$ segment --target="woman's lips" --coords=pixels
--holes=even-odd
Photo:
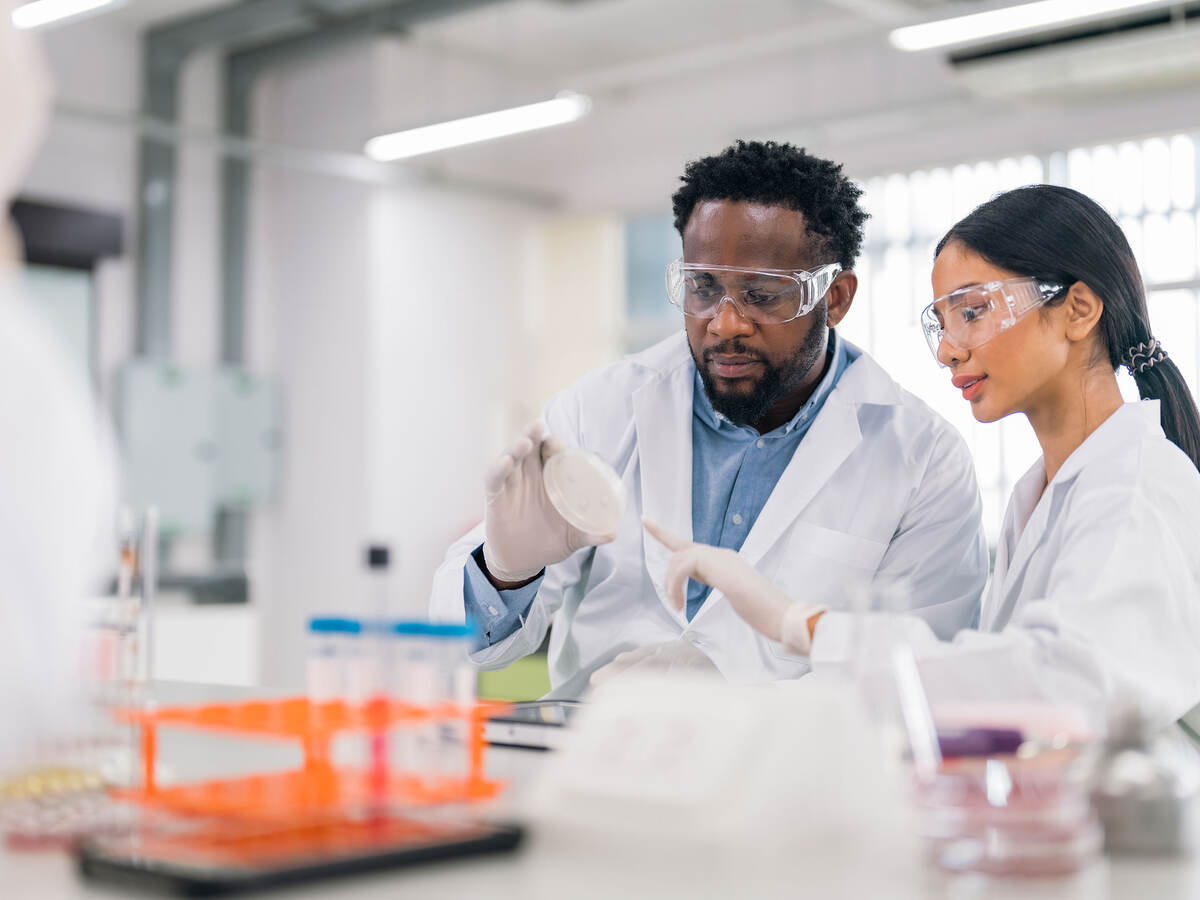
[[[978,376],[958,376],[952,379],[953,385],[962,391],[963,398],[970,402],[977,398],[983,389],[983,383],[987,377],[985,374]]]

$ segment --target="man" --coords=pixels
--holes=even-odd
[[[624,652],[699,651],[728,679],[745,684],[800,676],[809,670],[808,659],[788,652],[741,621],[721,594],[691,581],[684,610],[676,612],[663,587],[671,551],[642,532],[642,515],[697,541],[735,550],[789,595],[840,610],[877,583],[904,584],[907,607],[945,637],[971,623],[988,570],[974,469],[964,442],[948,424],[893,382],[870,357],[835,334],[857,291],[853,266],[862,242],[861,192],[831,163],[786,144],[740,142],[721,153],[689,164],[672,202],[684,256],[668,269],[668,294],[686,315],[684,333],[587,376],[551,400],[539,422],[488,473],[486,521],[451,547],[435,579],[431,610],[437,618],[474,619],[483,633],[472,659],[483,668],[498,668],[538,648],[551,624],[550,671],[554,697],[578,697],[594,672]],[[584,535],[569,527],[545,497],[542,464],[566,442],[594,452],[618,472],[628,495],[624,517],[615,535]]]

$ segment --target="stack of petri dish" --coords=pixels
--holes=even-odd
[[[1104,834],[1090,803],[1086,762],[1075,748],[1063,747],[988,756],[947,757],[934,777],[917,787],[917,802],[924,835],[934,864],[950,872],[976,872],[998,876],[1065,876],[1081,870],[1101,855]]]

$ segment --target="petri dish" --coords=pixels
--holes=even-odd
[[[569,448],[549,457],[544,466],[543,479],[547,494],[554,507],[570,525],[587,534],[603,535],[616,533],[626,502],[624,487],[616,471],[596,455],[580,448]]]

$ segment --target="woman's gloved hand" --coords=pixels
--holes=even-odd
[[[682,539],[652,520],[645,518],[642,522],[650,535],[672,551],[665,584],[667,596],[677,609],[684,609],[686,581],[692,579],[722,592],[740,616],[756,630],[770,639],[783,643],[789,651],[805,655],[811,652],[812,633],[818,619],[828,608],[824,606],[795,601],[771,583],[735,551]]]
[[[545,461],[565,449],[561,441],[548,434],[540,420],[529,426],[521,437],[492,464],[485,477],[486,499],[484,557],[488,572],[494,580],[509,583],[529,581],[547,566],[560,561],[579,549],[612,541],[616,533],[599,535],[585,533],[568,524],[553,506],[545,490],[543,476]]]

